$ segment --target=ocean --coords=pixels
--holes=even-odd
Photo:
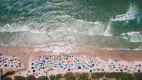
[[[141,50],[142,48],[142,0],[0,0],[0,45],[7,46],[60,46],[77,45],[92,46],[110,50],[114,49],[135,50]]]

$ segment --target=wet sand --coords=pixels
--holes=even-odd
[[[137,51],[129,50],[104,50],[99,48],[91,47],[78,46],[78,50],[70,53],[66,53],[69,54],[73,54],[78,55],[83,54],[89,56],[95,57],[99,57],[103,59],[119,59],[127,61],[142,61],[142,50]],[[15,56],[13,55],[18,56],[24,59],[24,61],[26,57],[27,59],[27,56],[34,54],[35,56],[35,54],[40,55],[45,54],[43,55],[52,54],[56,54],[56,53],[49,51],[51,52],[44,52],[42,51],[34,52],[34,48],[32,47],[12,47],[0,46],[0,54],[4,55]],[[65,53],[60,53],[63,54],[67,54]]]

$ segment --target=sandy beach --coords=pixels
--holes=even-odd
[[[67,54],[73,54],[78,55],[83,54],[87,54],[87,56],[98,57],[100,57],[102,59],[110,59],[108,58],[115,59],[119,59],[127,61],[140,61],[142,60],[141,56],[142,58],[142,50],[135,51],[131,50],[104,50],[100,48],[93,47],[83,46],[77,46],[78,48],[79,49],[73,52],[69,53],[67,53]],[[33,47],[16,47],[4,46],[0,46],[0,54],[4,55],[15,56],[13,55],[21,57],[25,60],[24,57],[28,58],[26,57],[33,54],[36,55],[34,54],[39,55],[45,54],[43,55],[52,54],[66,54],[66,53],[60,53],[61,52],[57,53],[57,52],[55,53],[51,51],[47,52],[41,51],[35,52]]]
[[[142,70],[142,66],[141,68],[142,62],[142,56],[141,51],[120,50],[104,50],[99,48],[83,46],[77,46],[78,48],[79,49],[75,51],[70,53],[60,53],[39,51],[37,52],[34,51],[34,48],[30,47],[6,47],[0,46],[0,48],[1,60],[5,59],[1,57],[5,56],[4,57],[9,61],[10,61],[9,58],[14,59],[17,64],[19,62],[15,60],[21,60],[21,62],[23,66],[21,67],[15,68],[17,67],[10,68],[12,67],[2,67],[4,72],[5,73],[9,71],[13,71],[17,72],[12,76],[24,75],[22,76],[34,75],[38,77],[39,76],[43,76],[57,74],[61,73],[63,74],[67,72],[125,72],[130,73],[141,72]],[[83,65],[89,66],[87,67],[83,67]],[[35,64],[37,65],[33,67],[32,65],[36,65]],[[1,66],[3,65],[1,61],[1,65]],[[6,64],[7,64],[7,62],[3,63]],[[14,58],[10,58],[13,57],[14,55]],[[44,74],[39,74],[42,73]]]

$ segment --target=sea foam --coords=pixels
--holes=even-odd
[[[112,17],[111,21],[123,21],[128,20],[135,19],[136,15],[137,13],[138,15],[138,8],[134,5],[132,4],[131,3],[129,8],[125,14],[118,15],[113,19]]]

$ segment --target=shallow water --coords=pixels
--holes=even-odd
[[[105,0],[0,0],[0,44],[2,45],[15,46],[28,45],[32,46],[39,45],[47,45],[50,43],[54,43],[59,46],[60,45],[64,46],[65,45],[75,44],[82,45],[96,46],[99,47],[106,49],[138,49],[136,50],[142,49],[142,43],[141,45],[142,39],[142,4],[142,0],[120,0],[116,1],[112,0],[107,1]]]

